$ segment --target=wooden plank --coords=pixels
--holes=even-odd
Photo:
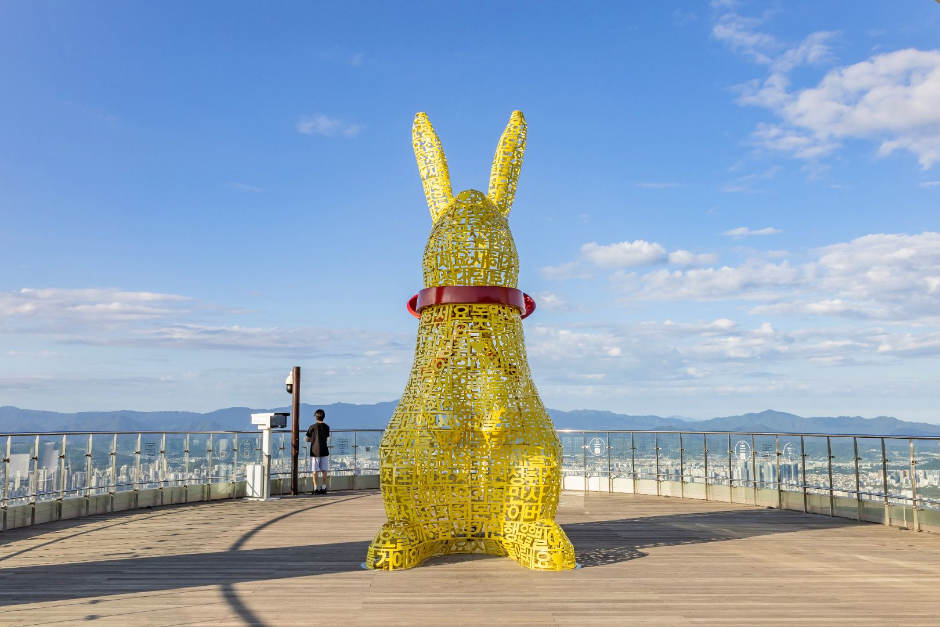
[[[708,625],[854,625],[935,624],[940,606],[940,536],[822,516],[720,503],[636,495],[565,492],[558,518],[574,542],[583,569],[559,573],[530,573],[505,557],[455,556],[434,559],[414,570],[391,573],[360,570],[368,543],[385,518],[380,496],[374,492],[339,492],[324,496],[288,498],[275,502],[219,501],[96,516],[0,533],[0,621],[4,625],[86,624],[143,625],[307,625],[313,623],[379,625],[503,623],[509,625],[605,624]]]

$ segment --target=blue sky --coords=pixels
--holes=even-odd
[[[514,108],[525,112],[530,136],[511,223],[521,260],[520,286],[538,300],[539,311],[526,321],[527,346],[537,385],[548,406],[707,417],[773,408],[809,415],[882,414],[940,423],[940,105],[940,5],[934,2],[716,2],[449,3],[135,3],[1,2],[0,12],[0,404],[65,411],[127,408],[208,410],[231,405],[268,406],[286,402],[281,383],[291,365],[303,366],[306,402],[373,402],[398,398],[408,375],[416,328],[403,303],[421,287],[420,261],[430,222],[410,144],[411,120],[425,110],[443,140],[455,190],[485,187],[497,139]]]

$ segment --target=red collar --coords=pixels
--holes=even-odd
[[[437,286],[423,289],[409,300],[407,304],[408,311],[414,316],[420,318],[420,311],[429,306],[443,304],[490,304],[507,305],[520,310],[522,320],[532,314],[536,308],[534,299],[520,290],[513,288],[498,286]]]

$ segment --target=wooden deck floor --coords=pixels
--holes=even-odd
[[[407,624],[670,625],[902,625],[931,626],[940,622],[940,536],[819,516],[720,503],[627,495],[565,493],[559,517],[575,545],[583,569],[561,573],[530,573],[504,557],[441,557],[416,570],[391,573],[360,570],[368,542],[385,518],[378,493],[350,492],[261,503],[232,501],[170,507],[45,525],[0,533],[0,623],[4,625],[57,625],[94,623],[120,625],[403,625]]]

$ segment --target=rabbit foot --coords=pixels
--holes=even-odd
[[[552,521],[540,521],[532,523],[508,522],[504,524],[504,533],[501,543],[509,555],[523,566],[533,570],[556,571],[574,569],[576,566],[574,549],[569,539],[559,525]]]
[[[420,524],[409,524],[401,522],[387,522],[382,527],[369,547],[365,565],[367,569],[396,570],[412,568],[419,565],[428,557],[434,553],[437,542],[427,540]]]

